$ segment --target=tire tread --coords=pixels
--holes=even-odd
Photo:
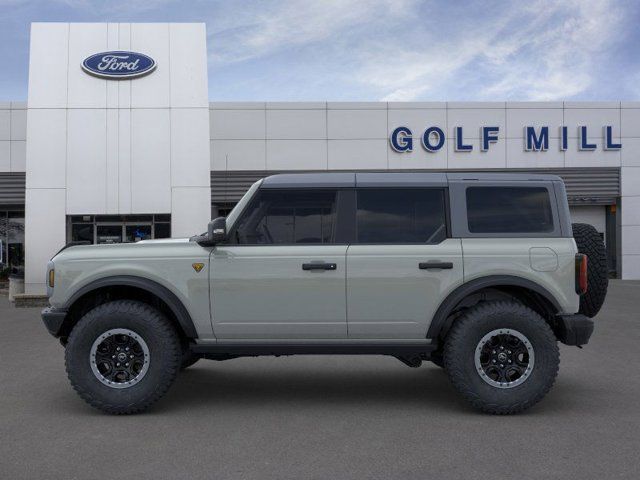
[[[587,292],[580,297],[580,305],[579,312],[589,317],[593,317],[600,311],[605,299],[608,287],[608,268],[606,250],[604,244],[597,231],[592,225],[580,223],[572,223],[573,236],[578,248],[579,253],[587,254],[588,259],[587,270],[588,274],[587,285]]]
[[[74,327],[69,336],[65,358],[65,366],[69,380],[73,388],[83,400],[93,407],[110,414],[123,415],[139,413],[149,408],[166,393],[178,374],[182,358],[178,338],[175,329],[162,313],[145,303],[133,300],[118,300],[99,305],[87,313]],[[100,400],[91,393],[90,389],[78,382],[73,374],[69,352],[69,348],[73,348],[76,338],[80,337],[90,327],[92,322],[98,321],[100,317],[115,311],[145,318],[147,322],[153,323],[158,335],[173,343],[173,347],[162,353],[169,355],[169,367],[165,372],[162,382],[159,382],[153,390],[141,400],[127,405],[114,404]]]
[[[471,308],[454,323],[446,338],[444,353],[444,367],[453,385],[472,406],[486,413],[501,415],[515,414],[524,411],[539,402],[551,389],[557,376],[559,368],[559,350],[556,338],[551,328],[537,313],[519,302],[501,300],[481,303]],[[530,316],[543,336],[545,344],[551,349],[550,353],[552,358],[555,357],[555,367],[542,386],[535,394],[523,401],[503,403],[491,403],[481,397],[468,380],[463,368],[465,336],[470,327],[488,316],[508,310],[525,315]]]

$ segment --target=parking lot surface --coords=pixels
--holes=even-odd
[[[70,387],[64,370],[63,347],[45,331],[37,309],[13,309],[5,297],[0,297],[0,478],[8,478],[245,479],[424,479],[519,478],[606,479],[640,478],[640,317],[638,313],[640,282],[612,281],[604,309],[596,319],[595,335],[584,349],[561,346],[561,370],[553,390],[539,405],[518,416],[499,417],[475,413],[452,388],[443,371],[429,363],[412,370],[393,358],[371,356],[251,358],[220,362],[202,361],[181,374],[167,396],[145,415],[119,417],[105,415],[87,406]]]

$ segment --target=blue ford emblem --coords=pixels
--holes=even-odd
[[[110,79],[129,79],[145,75],[153,71],[156,67],[156,62],[150,57],[146,55],[134,52],[122,51],[112,51],[94,54],[88,57],[82,62],[82,67],[85,72],[98,77]]]

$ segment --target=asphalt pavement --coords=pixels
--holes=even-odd
[[[180,375],[168,395],[145,414],[119,417],[103,414],[86,405],[69,386],[64,369],[63,347],[45,331],[37,309],[16,309],[0,296],[0,478],[201,479],[429,479],[640,479],[640,315],[640,282],[612,281],[604,309],[597,318],[593,341],[583,349],[561,346],[561,370],[554,388],[542,402],[522,415],[502,417],[481,414],[471,409],[451,387],[444,372],[429,363],[412,370],[393,358],[369,356],[323,356],[239,359],[221,362],[201,361]]]

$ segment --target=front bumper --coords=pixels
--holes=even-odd
[[[59,337],[68,311],[61,309],[57,309],[53,307],[48,307],[41,311],[42,318],[45,325],[50,334],[57,338]]]
[[[579,346],[587,344],[594,330],[594,324],[593,320],[581,314],[575,314],[571,315],[558,315],[555,332],[558,340],[567,345],[574,346]]]

